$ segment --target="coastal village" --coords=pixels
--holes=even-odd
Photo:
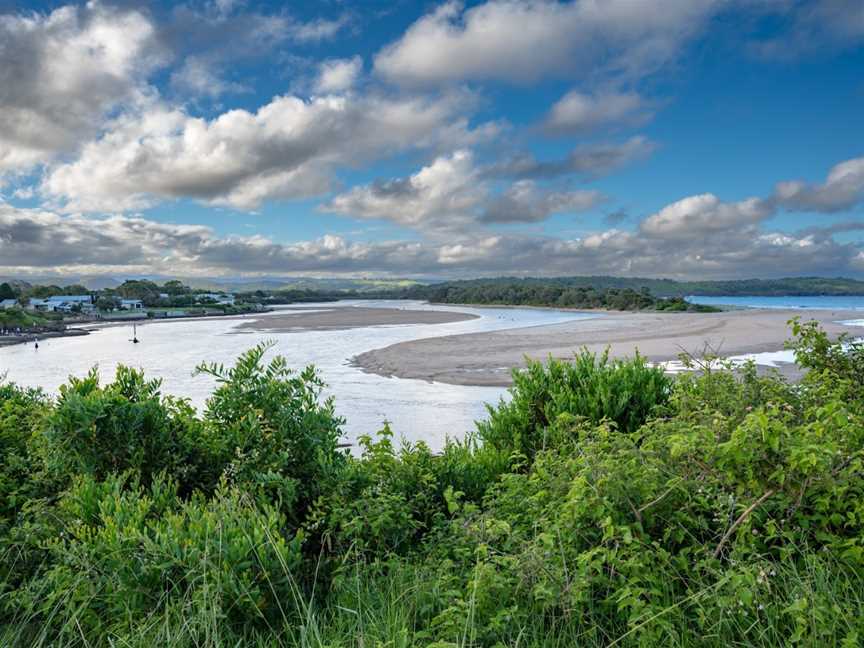
[[[19,308],[28,311],[44,313],[57,313],[90,315],[101,319],[107,313],[119,314],[124,311],[144,317],[153,316],[180,316],[186,314],[184,309],[170,309],[171,295],[161,292],[158,297],[166,302],[166,309],[160,310],[158,305],[154,307],[145,307],[143,299],[115,299],[112,307],[100,309],[97,304],[101,298],[95,293],[79,295],[57,295],[42,299],[38,298],[31,298],[22,302],[18,299],[7,299],[0,301],[0,309],[6,310]],[[235,306],[236,298],[233,294],[219,293],[204,293],[195,296],[193,306],[204,307],[215,305],[222,306]]]
[[[226,292],[213,292],[194,289],[177,281],[169,281],[161,286],[147,280],[129,280],[114,288],[91,290],[79,285],[65,287],[2,283],[0,289],[0,346],[35,341],[42,337],[87,335],[87,323],[111,321],[132,321],[175,318],[235,315],[266,310],[264,304]]]

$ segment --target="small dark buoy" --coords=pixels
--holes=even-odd
[[[39,349],[39,345],[38,340],[34,340],[34,347],[37,351]]]

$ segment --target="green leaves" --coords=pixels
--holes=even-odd
[[[671,380],[660,368],[650,367],[641,356],[625,360],[611,360],[606,352],[599,356],[583,350],[568,362],[550,358],[545,364],[530,360],[525,369],[514,372],[510,400],[500,402],[497,408],[489,408],[489,420],[478,422],[478,433],[483,442],[515,457],[524,456],[530,461],[537,452],[572,440],[581,420],[596,424],[605,421],[612,422],[622,433],[633,433],[655,412],[668,401],[671,391]]]
[[[832,342],[805,325],[797,341],[811,370],[799,385],[754,370],[712,369],[671,380],[639,358],[623,361],[582,353],[569,362],[532,363],[516,376],[511,400],[493,409],[476,434],[434,453],[425,445],[400,442],[389,427],[360,440],[360,457],[337,449],[341,424],[314,368],[294,371],[266,345],[254,347],[231,367],[201,366],[218,383],[202,415],[184,401],[162,395],[160,383],[124,367],[104,386],[95,373],[69,382],[54,402],[38,392],[0,384],[0,636],[8,645],[331,646],[523,646],[856,645],[864,632],[864,406],[853,348]]]

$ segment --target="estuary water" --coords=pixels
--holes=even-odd
[[[826,295],[814,296],[705,296],[693,295],[685,298],[693,303],[723,307],[822,310],[862,311],[861,318],[843,320],[846,324],[864,327],[864,296],[830,296]],[[732,356],[726,359],[738,364],[751,360],[762,366],[773,367],[794,362],[794,353],[790,350],[778,350],[776,351]],[[679,361],[670,361],[662,364],[667,370],[674,373],[685,370]]]
[[[475,314],[479,318],[446,324],[372,326],[336,331],[299,330],[284,332],[257,332],[235,328],[245,320],[216,318],[138,323],[139,345],[131,344],[131,326],[105,326],[87,336],[41,340],[37,351],[32,344],[0,348],[0,376],[22,385],[41,387],[52,393],[72,375],[81,376],[96,365],[103,380],[110,378],[119,363],[143,369],[147,376],[163,379],[163,392],[188,398],[197,408],[203,406],[215,383],[209,376],[193,376],[194,367],[203,361],[231,365],[239,354],[265,339],[276,343],[269,355],[283,354],[291,367],[299,369],[313,363],[328,384],[326,395],[334,395],[337,412],[345,418],[346,442],[353,443],[359,435],[374,433],[388,420],[397,437],[428,443],[432,448],[440,448],[446,437],[459,438],[474,428],[474,421],[486,417],[485,403],[495,403],[506,393],[502,388],[462,386],[383,377],[363,372],[350,364],[350,359],[361,353],[400,342],[430,337],[553,324],[598,316],[594,314],[538,309],[446,307],[437,305],[433,308]],[[351,308],[355,306],[410,309],[430,309],[424,302],[380,301],[303,304],[304,308]],[[264,314],[249,317],[268,317]]]
[[[829,296],[825,295],[817,296],[704,296],[694,295],[686,298],[693,303],[718,306],[729,306],[741,308],[778,308],[782,309],[795,308],[805,309],[860,310],[864,311],[864,296]]]

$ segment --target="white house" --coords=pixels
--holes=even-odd
[[[122,299],[119,307],[123,310],[131,310],[129,311],[142,310],[143,308],[143,304],[142,300],[134,299]]]
[[[15,299],[5,299],[0,301],[0,309],[4,310],[13,308],[18,305],[18,301]]]

